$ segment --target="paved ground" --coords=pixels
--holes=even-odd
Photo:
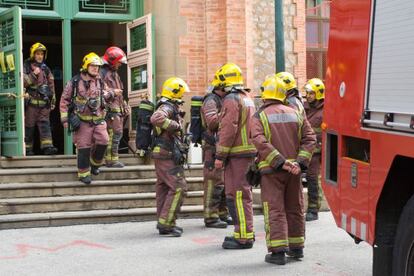
[[[319,221],[307,224],[307,235],[305,257],[301,262],[290,262],[284,266],[271,265],[264,262],[266,251],[265,246],[262,216],[255,216],[255,223],[257,240],[253,249],[240,251],[227,251],[220,248],[224,235],[231,232],[230,228],[226,230],[203,228],[201,219],[190,219],[178,221],[186,229],[182,238],[159,237],[155,231],[155,222],[113,224],[10,230],[0,231],[0,275],[39,275],[43,276],[52,275],[172,275],[319,275],[371,275],[372,255],[371,247],[367,244],[355,245],[345,232],[337,228],[331,215],[331,213],[322,213]]]

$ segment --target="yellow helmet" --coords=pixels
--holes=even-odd
[[[84,56],[81,69],[83,71],[87,71],[88,66],[91,65],[102,66],[103,64],[102,60],[101,59],[96,53],[92,52]]]
[[[30,59],[33,60],[34,60],[34,58],[35,52],[40,50],[44,52],[44,61],[47,57],[47,48],[42,43],[38,42],[37,42],[33,44],[30,49]]]
[[[244,82],[243,79],[242,72],[240,68],[240,67],[233,63],[227,63],[224,65],[216,72],[215,77],[216,78],[220,86],[228,87],[235,86],[242,86]]]
[[[264,99],[271,99],[278,100],[284,102],[286,98],[286,91],[284,82],[279,78],[275,76],[271,76],[267,78],[266,78],[261,87],[262,95],[261,93],[261,98]]]
[[[161,96],[167,98],[171,100],[180,100],[185,92],[190,92],[190,90],[188,86],[185,81],[180,78],[176,77],[171,77],[164,82],[161,94]]]
[[[313,78],[308,81],[305,86],[305,91],[308,92],[312,91],[316,94],[315,95],[316,100],[319,100],[324,99],[325,95],[325,86],[321,79],[315,78]]]
[[[293,89],[297,88],[297,84],[295,79],[293,75],[291,73],[287,72],[280,72],[276,74],[276,77],[280,78],[284,83],[285,85],[285,89],[288,91],[292,89]]]

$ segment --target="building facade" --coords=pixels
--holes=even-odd
[[[1,155],[11,156],[24,154],[24,118],[23,93],[21,76],[22,62],[28,55],[30,45],[39,41],[47,46],[50,54],[47,63],[54,74],[58,101],[66,82],[78,72],[83,55],[92,51],[102,55],[106,47],[116,45],[128,52],[128,68],[122,68],[121,76],[127,87],[125,94],[129,99],[132,111],[129,127],[130,142],[134,139],[135,117],[139,101],[144,98],[155,100],[165,79],[176,75],[187,81],[192,92],[185,95],[188,112],[191,95],[203,95],[216,70],[225,62],[234,62],[242,68],[246,86],[252,89],[252,95],[257,95],[261,84],[268,75],[276,73],[275,46],[275,0],[65,0],[0,0],[0,29],[1,33],[0,58],[4,56],[4,65],[8,55],[13,57],[15,68],[11,65],[0,71],[0,115]],[[284,0],[283,5],[286,71],[292,72],[298,80],[299,87],[303,86],[307,78],[316,77],[323,78],[326,59],[329,2],[320,0]],[[51,113],[54,140],[59,149],[59,153],[73,154],[71,134],[64,131],[60,123],[58,109]]]

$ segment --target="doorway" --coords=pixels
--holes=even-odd
[[[56,108],[50,113],[50,121],[54,146],[58,148],[58,154],[63,154],[64,150],[63,128],[60,122],[59,103],[63,88],[63,75],[62,70],[63,66],[62,55],[62,26],[61,21],[43,20],[36,20],[22,19],[23,37],[23,59],[26,60],[30,54],[30,48],[34,43],[39,42],[45,45],[48,51],[47,59],[45,61],[54,76],[55,82],[56,104]],[[35,154],[41,154],[38,129],[36,127],[34,142],[34,150]]]

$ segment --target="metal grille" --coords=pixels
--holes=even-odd
[[[16,87],[15,71],[8,71],[8,72],[0,74],[0,89],[4,90],[14,88]]]
[[[14,42],[14,34],[13,29],[14,23],[12,18],[1,22],[0,25],[0,48],[7,47],[5,46],[12,45]]]
[[[125,14],[129,14],[130,12],[130,1],[128,0],[79,0],[79,11],[84,12],[108,13]]]
[[[135,51],[139,50],[144,49],[147,47],[146,33],[146,24],[141,24],[143,25],[139,25],[130,30],[131,52]]]
[[[16,110],[15,106],[2,106],[4,107],[0,107],[0,127],[1,131],[15,131],[17,130],[16,123]]]
[[[0,0],[0,7],[4,7],[6,8],[14,6],[19,6],[23,9],[45,10],[53,10],[53,0]],[[67,1],[69,0],[64,0]]]

